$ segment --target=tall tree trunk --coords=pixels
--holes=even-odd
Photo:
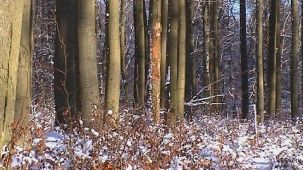
[[[166,51],[167,49],[167,39],[168,23],[167,25],[168,17],[168,0],[162,0],[161,9],[162,12],[161,17],[161,24],[162,28],[161,39],[161,63],[160,67],[161,77],[161,85],[160,100],[161,108],[165,108],[166,98],[166,73],[167,63],[166,65],[167,55]]]
[[[258,121],[262,123],[264,122],[264,82],[263,63],[263,17],[263,0],[257,0],[256,4],[257,22],[256,21],[257,43],[256,55],[257,61],[257,113],[259,117]]]
[[[301,60],[303,63],[303,5],[301,7]],[[302,75],[301,80],[301,92],[302,90],[301,94],[302,92],[301,96],[302,97],[301,101],[302,99],[301,104],[303,108],[303,65],[302,63],[301,77]],[[302,1],[302,5],[303,3],[303,1],[303,0]]]
[[[80,96],[80,102],[82,117],[85,124],[88,125],[93,117],[94,112],[99,112],[95,109],[101,109],[100,99],[98,85],[97,71],[96,48],[96,36],[95,32],[96,24],[96,5],[95,0],[77,0],[78,9],[77,17],[78,19],[77,23],[78,25],[78,37],[79,59],[79,74]],[[116,23],[119,30],[119,14],[118,15],[118,23]],[[116,68],[120,70],[120,65]],[[119,38],[119,32],[118,30],[117,35]],[[118,44],[119,48],[120,46],[119,42]],[[118,77],[120,78],[120,74]],[[118,9],[119,7],[115,8]],[[120,73],[120,71],[117,72]]]
[[[203,53],[204,51],[203,58],[204,56],[203,63],[203,78],[204,82],[202,86],[207,87],[205,91],[205,97],[207,97],[211,96],[211,84],[210,77],[211,79],[210,72],[210,53],[209,49],[210,39],[209,32],[210,28],[209,19],[209,2],[204,2],[203,13],[203,41],[204,39],[203,46]],[[209,107],[210,109],[210,106]]]
[[[0,20],[0,28],[1,32],[0,37],[0,90],[0,141],[0,148],[2,148],[4,144],[6,144],[10,142],[12,135],[12,130],[11,126],[14,121],[14,113],[16,109],[15,106],[17,82],[18,64],[20,52],[21,33],[22,25],[23,1],[6,0],[1,2],[0,11],[1,11]]]
[[[134,89],[135,95],[134,93],[135,101],[135,105],[138,107],[144,107],[145,91],[145,55],[146,57],[145,50],[145,35],[144,5],[144,0],[134,0],[134,13],[135,33],[135,62],[135,85]]]
[[[298,72],[298,63],[297,59],[299,50],[299,22],[298,5],[298,1],[294,0],[291,1],[292,17],[292,46],[290,62],[290,73],[291,93],[291,117],[294,118],[298,115],[298,78],[297,80]]]
[[[195,94],[195,75],[196,71],[195,64],[194,59],[195,61],[194,54],[194,41],[193,26],[192,22],[193,22],[194,15],[194,11],[193,0],[187,0],[186,3],[186,9],[187,7],[186,16],[186,47],[186,56],[187,54],[186,63],[186,75],[185,94],[185,98],[186,102],[190,101],[193,97]],[[187,106],[185,110],[187,117],[191,119],[192,113],[192,107],[188,106]]]
[[[76,18],[76,2],[73,0],[56,0],[56,13],[57,31],[57,35],[55,43],[54,72],[54,92],[55,98],[56,120],[57,123],[60,124],[69,122],[71,117],[77,113],[77,86],[76,65],[78,60],[77,41]]]
[[[276,27],[277,29],[276,22],[276,0],[271,0],[271,9],[269,21],[269,26],[270,30],[269,31],[269,50],[268,54],[269,59],[268,63],[269,75],[268,83],[269,91],[269,98],[268,102],[269,102],[268,112],[269,116],[274,116],[275,111],[276,107],[276,65],[277,61],[276,56],[276,41],[277,43],[276,34]]]
[[[26,143],[29,138],[29,121],[31,110],[31,100],[32,100],[31,96],[32,90],[32,63],[31,65],[32,57],[33,38],[32,25],[32,4],[31,0],[25,0],[24,3],[22,22],[21,43],[20,49],[18,69],[17,82],[16,96],[15,115],[15,120],[18,124],[18,128],[24,129],[26,131],[22,131],[22,136],[19,136],[19,140]]]
[[[216,23],[215,18],[215,11],[214,7],[215,1],[209,1],[208,8],[209,8],[208,10],[209,34],[209,73],[210,77],[209,75],[210,92],[210,96],[209,97],[217,95],[215,93],[215,83],[216,79],[215,70],[215,63],[216,55],[215,40],[214,42],[215,36],[215,27]],[[210,102],[209,109],[213,114],[214,108],[212,104],[214,101],[212,97],[209,101]]]
[[[119,28],[119,0],[110,0],[109,3],[109,15],[108,32],[109,36],[108,40],[109,46],[109,55],[108,72],[108,76],[106,90],[106,108],[107,114],[106,116],[107,118],[106,122],[115,125],[118,120],[119,114],[119,107],[120,85],[120,78],[121,68],[120,70],[121,63],[120,59],[121,59],[120,45]]]
[[[245,0],[240,0],[240,41],[241,45],[240,49],[241,57],[241,79],[242,99],[242,109],[241,118],[243,119],[247,118],[249,111],[249,106],[248,81],[248,62],[247,49],[246,30],[246,4]]]
[[[281,44],[282,40],[281,39],[281,27],[280,18],[281,14],[280,10],[281,2],[280,0],[275,0],[277,1],[276,4],[277,5],[276,10],[276,51],[277,49],[276,56],[276,94],[276,109],[275,111],[278,116],[281,112],[282,97],[282,93],[281,95],[282,92],[281,82],[282,80],[281,65],[282,49]]]
[[[121,0],[120,15],[120,34],[121,58],[121,62],[122,80],[123,80],[122,87],[124,91],[125,99],[127,105],[128,103],[128,83],[128,74],[126,66],[126,59],[127,59],[125,54],[126,38],[125,33],[126,15],[126,0]]]
[[[170,85],[169,89],[170,97],[170,103],[169,110],[167,114],[167,122],[169,127],[175,127],[176,123],[176,115],[178,111],[178,80],[178,50],[178,36],[179,14],[179,1],[173,0],[169,0],[169,20],[170,30],[168,33],[167,58],[168,56],[168,65],[170,68]]]
[[[155,122],[159,123],[160,121],[160,87],[161,79],[160,81],[161,76],[160,72],[161,58],[161,1],[159,0],[154,0],[152,4],[152,32],[151,57],[151,66],[152,72],[151,76],[152,86],[152,104],[154,119]]]
[[[210,30],[211,36],[210,51],[211,61],[210,65],[211,73],[211,77],[212,95],[215,96],[216,96],[213,101],[214,101],[216,105],[217,106],[213,107],[217,112],[219,108],[218,102],[219,104],[219,97],[216,95],[219,95],[219,88],[220,88],[219,84],[220,74],[219,76],[220,70],[220,66],[219,39],[218,26],[219,28],[218,13],[218,3],[217,1],[213,1],[210,5]]]
[[[182,122],[184,118],[184,105],[185,85],[185,81],[186,61],[186,5],[185,0],[179,0],[179,15],[178,42],[178,70],[178,91],[177,89],[178,94],[177,119],[178,121]]]

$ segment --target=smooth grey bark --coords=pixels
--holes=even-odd
[[[79,71],[80,109],[84,123],[85,125],[90,126],[91,119],[97,117],[101,117],[100,112],[101,106],[99,92],[99,86],[97,74],[97,69],[96,46],[96,32],[95,34],[96,26],[96,4],[95,0],[77,0],[77,23],[78,43],[79,67]],[[117,26],[119,30],[119,14],[118,16],[118,21]],[[117,35],[119,38],[119,31]],[[120,71],[120,64],[118,68]]]
[[[257,114],[259,117],[258,121],[262,123],[264,122],[264,82],[263,63],[263,18],[262,20],[263,14],[263,0],[257,0],[256,3],[256,7],[257,19],[256,23],[257,41],[256,49],[257,69]]]
[[[121,56],[120,46],[119,25],[119,9],[118,11],[120,5],[119,0],[110,0],[108,3],[109,14],[108,31],[109,58],[108,67],[108,75],[106,89],[106,115],[106,123],[111,125],[116,126],[117,122],[119,118],[119,102],[120,90]]]
[[[176,123],[176,117],[178,110],[178,69],[178,38],[179,16],[179,1],[173,0],[169,0],[169,22],[170,28],[169,26],[170,31],[168,33],[167,55],[168,59],[168,63],[167,63],[170,68],[170,85],[169,89],[170,97],[170,101],[169,110],[167,114],[167,120],[168,126],[172,128],[175,127]]]
[[[18,72],[18,64],[20,53],[21,32],[22,28],[22,18],[24,1],[5,0],[1,2],[0,9],[1,13],[0,18],[0,66],[0,128],[0,148],[2,148],[5,144],[9,143],[12,137],[12,124],[14,121],[16,101],[17,76]]]

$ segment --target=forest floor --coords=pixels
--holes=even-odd
[[[51,130],[46,132],[38,128],[36,130],[35,137],[32,141],[32,147],[27,149],[17,146],[8,151],[2,150],[1,158],[10,157],[10,159],[2,159],[0,166],[4,166],[4,160],[15,169],[24,168],[37,169],[125,169],[129,170],[136,169],[169,169],[173,170],[186,169],[297,169],[303,169],[303,123],[299,121],[295,122],[283,121],[272,121],[268,122],[264,125],[256,127],[254,121],[241,122],[237,119],[228,118],[224,118],[217,116],[202,116],[195,118],[192,122],[183,124],[177,127],[175,131],[171,133],[164,125],[154,125],[145,119],[139,116],[125,114],[121,120],[121,127],[115,130],[110,130],[103,127],[97,129],[83,128],[79,129],[75,128],[68,133],[61,128],[55,127]]]

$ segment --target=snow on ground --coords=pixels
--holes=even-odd
[[[70,169],[76,167],[79,169],[125,169],[129,170],[136,169],[168,169],[172,170],[191,169],[257,169],[263,170],[272,169],[303,169],[303,125],[301,121],[296,123],[272,121],[267,123],[266,126],[259,126],[257,136],[255,132],[254,122],[245,122],[241,123],[236,119],[230,119],[205,116],[180,126],[173,132],[168,131],[166,127],[161,125],[157,126],[151,125],[142,118],[137,117],[127,122],[122,122],[124,125],[117,130],[110,130],[105,128],[95,129],[84,128],[80,130],[76,129],[69,133],[63,132],[63,130],[57,127],[32,141],[32,149],[26,150],[17,146],[9,151],[12,155],[10,164],[13,168],[17,169],[21,167],[30,167],[30,169]],[[2,153],[4,157],[9,155],[8,151]],[[4,166],[2,161],[0,165]]]

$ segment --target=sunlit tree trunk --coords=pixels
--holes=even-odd
[[[241,118],[243,119],[247,118],[249,110],[249,103],[248,84],[248,62],[247,49],[246,30],[246,4],[245,0],[240,0],[240,43],[241,63],[241,78],[242,98],[242,109]]]
[[[119,24],[119,0],[111,0],[108,2],[109,8],[109,13],[108,34],[109,53],[108,72],[108,76],[106,90],[106,112],[107,110],[106,117],[106,122],[111,124],[114,125],[117,123],[119,115],[119,102],[120,90],[120,86],[121,60],[120,62],[121,56],[120,47]]]
[[[186,61],[186,7],[185,0],[179,0],[179,15],[178,42],[178,70],[178,94],[177,119],[178,121],[182,122],[184,118],[184,105],[185,85],[185,81]]]
[[[152,32],[151,53],[151,66],[152,72],[151,76],[152,86],[152,107],[153,111],[152,112],[154,116],[154,121],[158,123],[160,122],[160,88],[161,76],[160,72],[161,56],[161,1],[159,0],[154,0],[152,4]]]
[[[71,117],[77,113],[77,87],[76,64],[78,59],[77,40],[76,17],[77,12],[76,9],[76,1],[72,0],[56,0],[56,12],[57,34],[55,45],[54,68],[54,87],[55,85],[54,92],[55,98],[56,120],[58,124],[60,124],[69,122]]]
[[[17,82],[18,64],[20,52],[21,33],[22,27],[23,1],[6,0],[1,2],[0,9],[1,13],[0,18],[0,52],[1,50],[0,57],[0,109],[0,149],[5,144],[9,143],[11,139],[12,135],[12,124],[14,121],[14,113],[16,109],[15,106]]]
[[[31,65],[32,57],[33,34],[32,31],[32,11],[31,0],[24,0],[24,4],[22,21],[21,44],[20,49],[18,69],[17,82],[16,99],[15,118],[15,122],[18,123],[18,128],[25,130],[20,134],[23,136],[18,136],[19,141],[26,143],[29,138],[29,131],[30,133],[29,125],[29,121],[31,110],[32,77],[32,63]]]
[[[170,85],[169,89],[170,97],[170,103],[169,110],[167,114],[167,122],[169,127],[175,127],[176,123],[176,115],[178,111],[178,80],[178,50],[178,36],[179,14],[179,1],[173,0],[169,0],[169,22],[170,28],[169,26],[170,31],[168,33],[167,55],[168,59],[168,65],[170,69]]]
[[[139,107],[143,107],[144,106],[145,92],[145,56],[145,40],[145,35],[146,35],[145,31],[144,8],[144,0],[134,0],[134,13],[135,33],[135,85],[134,90],[135,106]]]
[[[292,47],[290,59],[290,74],[291,94],[291,117],[294,118],[298,115],[298,67],[298,63],[297,59],[299,50],[299,22],[298,5],[298,1],[294,0],[291,1],[292,19]]]
[[[257,0],[256,4],[257,22],[256,20],[257,44],[256,48],[257,68],[257,113],[259,117],[259,122],[264,122],[264,83],[263,64],[263,18],[262,20],[263,14],[263,0]]]
[[[79,68],[79,75],[80,97],[80,110],[85,124],[88,125],[93,117],[93,112],[99,112],[95,109],[101,109],[100,99],[98,85],[97,70],[96,47],[96,36],[95,32],[96,28],[96,4],[95,0],[78,0],[77,3],[78,8],[77,17],[78,32]],[[118,22],[116,23],[118,28],[118,32],[115,32],[119,38],[119,13],[118,15]],[[120,70],[120,64],[116,69]],[[118,11],[119,6],[114,10]],[[118,45],[120,48],[119,40]],[[117,49],[118,53],[121,52]],[[120,79],[120,73],[118,78]],[[120,54],[118,55],[120,58]]]

